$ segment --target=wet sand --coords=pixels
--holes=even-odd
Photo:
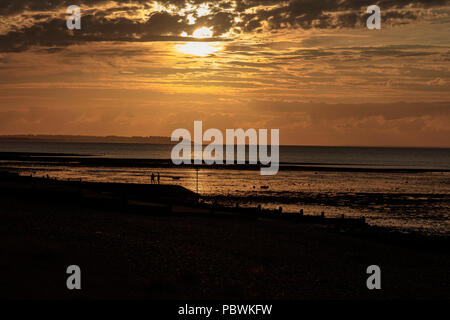
[[[444,248],[426,242],[420,246],[394,243],[383,237],[364,236],[364,231],[350,232],[328,225],[262,218],[256,220],[216,217],[202,213],[200,209],[193,208],[191,213],[173,215],[154,206],[141,213],[129,212],[117,206],[94,206],[68,198],[60,198],[50,202],[48,197],[32,196],[28,193],[8,192],[2,189],[0,196],[0,297],[11,299],[235,299],[341,299],[450,298],[450,284],[449,277],[450,257]],[[73,264],[80,265],[82,272],[82,290],[75,292],[66,289],[66,267]],[[382,291],[369,291],[366,286],[366,268],[374,263],[382,269]]]

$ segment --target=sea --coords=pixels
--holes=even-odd
[[[0,141],[0,152],[16,152],[53,154],[55,158],[75,156],[126,159],[120,167],[100,166],[79,166],[75,163],[64,165],[57,161],[34,161],[0,160],[0,167],[17,170],[22,174],[32,174],[36,176],[48,176],[60,179],[81,179],[89,181],[135,183],[150,183],[150,173],[160,173],[161,183],[181,185],[202,195],[206,201],[218,201],[221,205],[233,206],[238,202],[240,206],[249,207],[260,205],[264,208],[275,209],[282,207],[282,212],[297,212],[303,208],[305,214],[316,215],[324,214],[331,217],[365,217],[369,224],[385,227],[408,233],[413,232],[442,236],[450,236],[450,148],[347,147],[301,146],[279,146],[280,170],[276,176],[261,176],[259,171],[241,166],[211,167],[203,166],[199,168],[176,166],[171,167],[133,166],[133,160],[152,159],[161,160],[170,159],[173,145],[113,143],[36,142],[32,141]]]

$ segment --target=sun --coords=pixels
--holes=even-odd
[[[213,36],[213,32],[212,32],[211,28],[203,27],[198,29],[193,32],[193,37],[196,38],[210,38]]]
[[[185,54],[189,54],[198,56],[202,56],[204,57],[210,55],[219,51],[224,48],[217,42],[188,42],[188,43],[176,45],[176,49],[180,52]],[[212,28],[204,27],[198,29],[193,32],[193,38],[198,39],[205,39],[212,38],[213,36]],[[186,37],[187,35],[184,31],[180,36]]]

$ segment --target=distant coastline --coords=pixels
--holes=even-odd
[[[116,135],[104,136],[78,135],[60,135],[28,134],[16,134],[14,135],[0,135],[0,142],[38,142],[83,143],[118,143],[142,144],[159,145],[174,145],[179,143],[171,141],[171,137],[161,136],[114,136]],[[293,148],[298,147],[325,148],[371,148],[375,149],[379,148],[388,149],[450,149],[450,146],[432,146],[384,145],[320,145],[298,144],[280,144],[280,146]]]
[[[71,135],[0,135],[0,141],[9,141],[42,142],[60,142],[83,143],[124,143],[147,144],[175,144],[172,142],[170,137],[158,136],[150,136],[146,137],[136,136],[131,137],[117,136],[105,136]]]

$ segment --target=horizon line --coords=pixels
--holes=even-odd
[[[89,135],[53,134],[0,134],[0,140],[10,138],[20,140],[20,138],[33,137],[37,138],[42,137],[51,137],[96,138],[107,138],[130,139],[149,139],[154,138],[167,139],[174,144],[178,144],[179,142],[174,142],[170,141],[171,137],[169,136],[157,136],[159,135],[151,136],[131,136],[109,135]],[[429,146],[421,145],[417,146],[399,145],[351,145],[321,145],[313,144],[309,145],[305,144],[302,145],[298,144],[280,144],[279,147],[342,147],[365,148],[413,148],[422,149],[426,148],[439,149],[450,149],[450,146]],[[50,141],[39,141],[42,142],[57,142],[99,143],[125,143],[148,144],[157,144],[162,145],[165,143],[140,142],[120,142],[106,141],[102,142],[84,141],[59,141],[57,139]],[[212,143],[205,143],[202,145],[209,145]],[[225,142],[222,146],[228,146]],[[246,142],[245,146],[250,146]],[[29,141],[33,143],[33,140]]]

